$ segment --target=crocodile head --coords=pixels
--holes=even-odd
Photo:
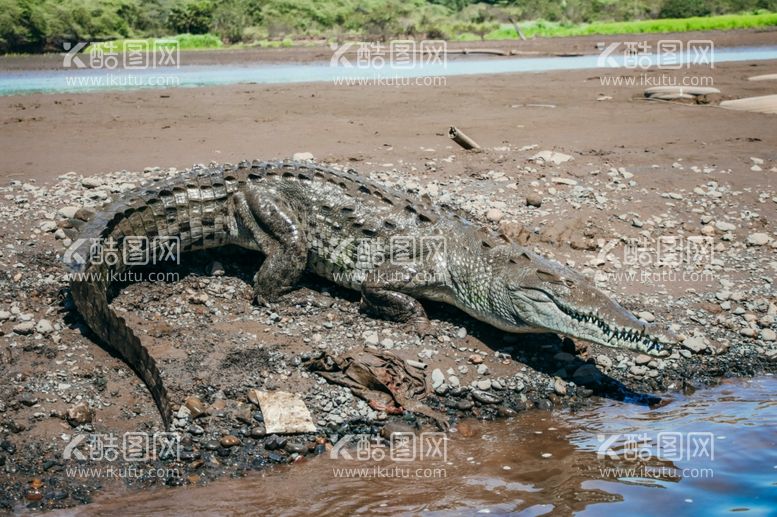
[[[606,295],[583,276],[568,268],[521,249],[518,257],[512,254],[504,278],[515,327],[542,329],[611,347],[628,349],[653,355],[661,355],[664,347],[676,344],[679,340],[674,333],[640,320]]]

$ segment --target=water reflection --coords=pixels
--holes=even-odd
[[[447,442],[447,461],[405,462],[400,467],[390,461],[368,462],[321,457],[267,473],[253,473],[243,478],[220,481],[207,486],[106,495],[91,506],[67,511],[76,515],[130,510],[141,515],[156,512],[196,515],[235,515],[253,512],[277,515],[410,514],[448,515],[480,513],[526,515],[601,515],[616,512],[628,515],[664,514],[677,515],[719,514],[734,511],[755,515],[769,515],[777,506],[777,379],[767,377],[751,381],[730,381],[710,390],[701,390],[688,397],[675,395],[672,403],[653,409],[604,399],[597,407],[578,412],[527,412],[509,421],[493,422],[463,421]],[[708,433],[713,439],[714,454],[683,454],[674,461],[659,458],[659,433]],[[635,448],[631,434],[646,438]],[[601,454],[602,439],[611,440]],[[644,451],[641,458],[634,451]]]

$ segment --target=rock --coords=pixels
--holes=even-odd
[[[379,433],[382,438],[389,440],[395,434],[400,434],[407,435],[416,433],[416,429],[406,423],[399,421],[390,421],[385,424],[381,429]]]
[[[3,311],[0,311],[0,322],[5,321],[11,318],[12,314],[8,311]]]
[[[502,219],[504,215],[503,215],[502,211],[496,208],[492,208],[487,211],[486,215],[486,219],[492,222],[498,222]]]
[[[59,209],[57,213],[61,218],[71,219],[75,217],[80,207],[76,206],[67,206]]]
[[[765,233],[752,233],[747,238],[747,244],[750,246],[761,246],[765,245],[769,243],[770,239],[769,235]]]
[[[733,224],[725,221],[716,221],[714,226],[718,230],[722,232],[726,232],[735,231],[737,227]]]
[[[473,399],[474,399],[482,404],[496,404],[501,402],[501,398],[493,394],[478,390],[473,390],[472,395]]]
[[[654,322],[656,318],[655,317],[651,312],[647,311],[642,311],[637,314],[639,318],[649,323]]]
[[[240,439],[235,436],[231,435],[226,435],[221,438],[219,443],[222,447],[227,448],[237,446],[241,443]]]
[[[85,188],[91,189],[99,187],[103,185],[103,180],[99,177],[94,176],[90,177],[86,177],[81,180],[81,185]]]
[[[38,398],[31,393],[26,392],[20,395],[18,399],[21,404],[25,406],[29,407],[33,406],[38,403]]]
[[[35,326],[35,322],[31,321],[20,323],[13,327],[13,332],[22,335],[28,335],[33,333]]]
[[[641,365],[646,365],[653,359],[649,356],[644,354],[639,354],[635,359],[635,364],[638,365],[643,366]]]
[[[456,405],[456,408],[462,411],[467,411],[471,410],[474,406],[474,402],[470,400],[466,399],[461,399],[463,400],[458,401]]]
[[[40,224],[39,229],[44,232],[48,233],[53,232],[58,228],[56,222],[52,221],[44,221],[44,222]]]
[[[572,380],[579,385],[587,386],[601,383],[602,375],[595,365],[588,363],[580,366],[573,374]],[[607,356],[599,356],[603,358]]]
[[[253,438],[262,438],[267,435],[266,434],[266,430],[264,426],[263,425],[259,425],[254,427],[250,429],[249,435]]]
[[[184,401],[184,406],[188,409],[190,413],[192,418],[198,418],[206,413],[206,409],[205,405],[198,397],[194,396],[190,396]]]
[[[483,359],[481,355],[479,354],[473,354],[469,356],[468,361],[472,364],[478,365],[483,363]]]
[[[479,364],[477,368],[477,373],[480,375],[487,375],[489,372],[489,367],[484,364]]]
[[[613,364],[611,359],[608,356],[600,354],[600,355],[596,356],[595,360],[597,365],[607,369],[611,368]]]
[[[698,354],[707,349],[707,344],[705,338],[701,336],[694,336],[686,339],[682,342],[682,346],[692,352]]]
[[[208,266],[207,271],[210,276],[224,276],[225,272],[223,265],[219,261],[215,261]]]
[[[526,197],[526,205],[539,208],[542,204],[542,196],[537,193],[529,193]]]
[[[548,150],[546,150],[538,153],[531,157],[530,160],[540,163],[551,163],[557,165],[564,163],[573,159],[572,156],[561,153]]]
[[[54,329],[50,321],[46,319],[40,319],[35,327],[35,331],[41,334],[46,335],[50,334]]]
[[[439,388],[445,381],[445,377],[441,369],[437,368],[432,371],[431,377],[433,390]]]
[[[556,394],[560,396],[566,396],[567,392],[567,386],[565,382],[560,378],[556,377],[553,384],[553,388]]]
[[[452,375],[448,377],[448,382],[452,388],[456,388],[460,386],[460,380],[457,376],[453,375]]]
[[[573,186],[577,185],[578,183],[576,180],[568,178],[556,177],[554,177],[550,179],[553,183],[566,185]]]
[[[92,422],[94,416],[94,412],[90,407],[86,401],[81,401],[67,410],[66,418],[69,424],[74,427]]]
[[[629,373],[635,376],[644,376],[647,372],[648,371],[647,367],[643,366],[632,365],[629,370]]]
[[[369,345],[376,346],[380,343],[380,339],[378,333],[376,332],[369,332],[364,336],[365,342],[365,343]]]
[[[484,391],[492,389],[491,388],[491,381],[488,379],[484,379],[476,382],[476,385],[477,389]]]
[[[292,159],[295,161],[312,161],[314,160],[314,156],[312,153],[308,152],[298,152],[293,154]]]
[[[774,330],[766,328],[761,330],[761,340],[771,342],[777,340],[777,334]]]

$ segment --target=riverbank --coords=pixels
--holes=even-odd
[[[747,80],[748,76],[777,73],[775,60],[660,72],[673,77],[709,77],[721,93],[692,104],[644,101],[641,71],[617,70],[617,77],[634,77],[634,85],[603,80],[608,70],[451,77],[440,87],[339,86],[325,83],[1,97],[0,214],[2,293],[0,300],[2,433],[0,441],[0,501],[4,507],[57,507],[87,502],[109,481],[66,474],[76,462],[63,458],[66,446],[77,436],[159,430],[159,417],[145,387],[123,363],[95,344],[68,302],[65,278],[59,259],[65,244],[59,225],[72,207],[98,205],[123,191],[197,162],[287,158],[306,151],[323,163],[352,168],[380,182],[465,210],[479,223],[502,229],[516,240],[589,275],[640,316],[674,327],[690,339],[667,357],[656,359],[550,336],[508,336],[444,307],[429,305],[436,335],[421,340],[412,329],[368,318],[358,311],[358,296],[310,278],[282,304],[269,309],[250,306],[250,280],[258,257],[230,252],[194,255],[176,272],[175,281],[134,283],[113,301],[158,360],[174,404],[197,407],[177,413],[186,454],[175,461],[144,462],[145,467],[179,469],[180,475],[123,480],[133,486],[196,484],[321,452],[350,432],[378,433],[387,426],[430,426],[424,418],[390,416],[371,408],[344,388],[327,384],[304,363],[318,351],[338,355],[371,346],[426,365],[422,375],[440,380],[425,403],[454,419],[507,417],[526,410],[586,406],[599,397],[657,404],[654,393],[693,389],[726,377],[773,373],[777,367],[774,222],[777,218],[777,117],[720,109],[720,99],[776,93],[775,82]],[[251,388],[300,392],[319,430],[286,439],[265,433],[263,416],[248,394]],[[677,266],[657,264],[670,242],[686,245],[694,235],[710,245]],[[456,125],[486,148],[481,154],[464,152],[447,138],[448,126]],[[634,243],[651,262],[634,265]]]
[[[713,41],[716,48],[768,46],[777,44],[777,27],[772,28],[664,33],[651,33],[616,35],[571,36],[550,38],[538,37],[526,40],[450,41],[445,44],[452,51],[487,49],[493,49],[521,56],[592,55],[601,53],[601,42],[605,47],[615,42],[635,41],[646,44],[646,48],[655,50],[658,41]],[[238,64],[246,65],[268,63],[294,63],[329,62],[333,54],[333,49],[322,42],[318,45],[283,48],[234,48],[183,50],[180,59],[181,66],[192,66]],[[0,55],[0,71],[49,70],[61,70],[63,66],[63,53],[33,55]]]

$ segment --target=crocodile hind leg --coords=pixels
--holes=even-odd
[[[391,264],[384,264],[368,274],[362,283],[361,288],[362,299],[361,310],[379,318],[411,324],[419,335],[423,336],[432,335],[431,325],[423,307],[419,301],[403,291],[413,288],[417,272],[410,268]]]
[[[266,257],[262,265],[254,278],[254,297],[257,303],[265,305],[276,300],[282,295],[292,290],[306,268],[308,252],[305,236],[295,211],[282,199],[255,191],[247,193],[246,200],[251,213],[269,238],[263,243],[262,250]]]

